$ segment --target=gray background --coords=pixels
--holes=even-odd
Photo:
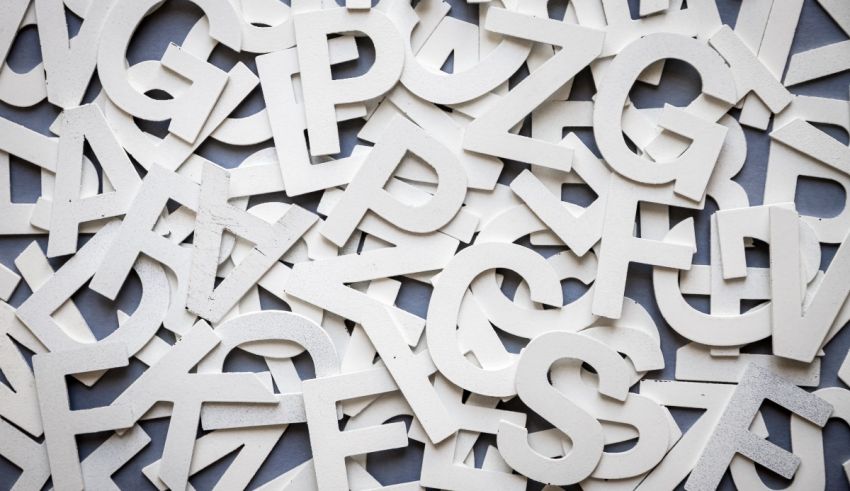
[[[130,63],[159,58],[170,41],[179,44],[202,12],[187,0],[171,0],[139,27],[129,54]],[[699,92],[700,80],[689,66],[669,61],[660,87],[638,84],[631,94],[639,107],[658,107],[666,103],[686,105]],[[662,319],[651,292],[651,268],[641,265],[631,266],[626,294],[641,303],[658,322],[667,368],[650,374],[646,377],[673,379],[676,350],[685,340],[673,332]],[[133,275],[114,303],[85,288],[73,297],[99,339],[116,328],[115,308],[133,312],[140,294],[138,281]],[[261,485],[311,457],[306,424],[291,425],[250,484],[251,488]],[[145,369],[141,363],[133,360],[127,368],[113,370],[92,389],[69,380],[72,408],[78,409],[108,404]],[[405,450],[370,454],[368,470],[385,485],[418,479],[423,448],[412,440]],[[806,0],[793,44],[792,54],[847,38],[814,0]],[[140,473],[142,468],[160,457],[169,420],[158,420],[140,423],[153,441],[113,477],[121,489],[156,489]],[[745,167],[736,178],[747,190],[752,205],[761,205],[769,142],[767,134],[745,128],[748,150]],[[835,215],[843,208],[845,194],[837,184],[820,180],[802,180],[798,189],[796,203],[802,213],[827,217]],[[850,430],[840,421],[831,421],[823,431],[828,489],[849,489],[840,464],[850,458]],[[25,111],[0,103],[0,115],[44,134],[60,111],[45,102]],[[37,30],[31,26],[20,33],[8,57],[9,67],[18,72],[26,71],[41,61]],[[12,157],[12,197],[15,202],[35,202],[40,190],[39,170]],[[845,329],[828,345],[822,367],[822,387],[841,386],[835,374],[850,345],[850,329]],[[226,167],[234,167],[256,150],[272,145],[271,141],[252,147],[233,147],[211,141],[200,148],[198,153]],[[846,73],[793,87],[791,92],[847,100],[850,74]],[[673,212],[672,221],[695,216],[699,250],[695,262],[708,264],[708,216],[717,209],[711,200],[702,212]],[[770,440],[790,450],[788,413],[767,402],[763,410],[770,432]],[[426,314],[430,288],[405,280],[398,305],[418,315]],[[14,269],[13,259],[34,239],[46,251],[46,238],[41,236],[0,237],[0,262]],[[235,455],[231,455],[190,479],[196,489],[211,489]],[[334,69],[337,76],[352,76],[366,71],[373,57],[369,44],[360,42],[361,58]],[[238,351],[230,356],[225,368],[230,371],[265,370],[262,360]],[[252,57],[218,47],[211,60],[225,70],[240,60],[256,71]],[[477,7],[460,0],[450,0],[452,16],[477,23]],[[343,155],[351,150],[362,121],[341,123]],[[717,0],[724,23],[734,26],[741,0]],[[86,456],[108,437],[106,433],[78,437],[81,459]],[[0,489],[8,489],[20,471],[0,456]],[[590,77],[583,71],[575,85],[573,99],[589,99],[594,91]],[[264,106],[259,87],[237,111],[238,115],[249,115]],[[594,195],[583,188],[570,186],[562,198],[582,204],[592,201]],[[684,431],[700,416],[700,411],[672,409],[673,414]],[[767,251],[763,244],[747,252],[749,265],[767,267]],[[785,480],[759,467],[762,477],[771,488],[780,489],[788,486]],[[500,182],[509,183],[526,165],[508,161]],[[31,293],[23,281],[9,302],[16,307]],[[571,281],[564,284],[567,301],[574,299],[586,289]],[[486,445],[495,445],[495,438],[485,435],[476,447],[476,461],[480,465]],[[302,356],[295,362],[303,379],[313,376],[310,361]],[[552,0],[549,7],[552,17],[562,17],[567,0]],[[300,205],[315,210],[320,195],[316,193],[296,199]],[[825,131],[847,145],[849,136],[839,128],[820,126]],[[168,123],[143,123],[146,131],[162,136]],[[287,308],[284,304],[267,294],[263,294],[263,308]],[[821,270],[827,268],[835,252],[835,246],[824,246]],[[253,198],[251,205],[266,201],[293,201],[280,194]],[[548,427],[546,422],[532,414],[528,424],[532,430]],[[595,150],[590,130],[576,129],[579,136]],[[769,353],[769,343],[757,343],[747,351]],[[693,305],[707,311],[708,298],[693,297]],[[522,345],[519,339],[504,339],[510,350],[518,351]],[[91,101],[101,87],[94,80],[85,99]],[[72,35],[79,28],[80,20],[69,14]],[[734,488],[728,471],[721,488]],[[637,15],[637,0],[628,0],[633,16]],[[506,408],[528,410],[513,401]],[[527,73],[519,72],[512,80],[515,84]],[[505,289],[509,294],[516,281],[509,281]],[[528,489],[540,489],[540,484],[531,482]],[[554,251],[549,248],[539,250],[546,256]],[[60,267],[62,260],[52,260],[54,268]],[[451,72],[451,58],[444,69]],[[169,340],[169,334],[161,330],[160,335]],[[624,450],[626,445],[608,450]]]

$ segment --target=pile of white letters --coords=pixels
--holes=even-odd
[[[583,490],[715,490],[728,470],[738,489],[767,489],[757,468],[768,468],[800,490],[826,487],[823,428],[830,418],[850,419],[850,390],[822,385],[830,355],[840,380],[850,385],[850,356],[830,347],[850,318],[850,206],[831,217],[802,215],[794,206],[801,178],[829,179],[850,192],[850,148],[822,127],[850,128],[849,101],[792,93],[797,85],[850,71],[850,39],[791,54],[804,0],[746,0],[735,2],[734,28],[723,23],[715,0],[617,0],[572,0],[555,16],[543,0],[469,0],[478,22],[454,18],[443,0],[345,0],[191,0],[201,15],[180,44],[171,44],[154,60],[127,62],[141,24],[154,29],[163,0],[0,0],[0,169],[0,248],[21,244],[0,271],[0,455],[23,472],[0,478],[0,489],[39,490],[119,489],[113,476],[152,442],[145,422],[170,417],[162,452],[135,477],[160,489],[191,490],[190,477],[234,454],[216,489],[311,490],[526,490],[579,484]],[[664,87],[661,75],[675,63],[692,67],[702,86],[685,106],[637,107],[632,93],[639,85]],[[366,465],[370,453],[412,446],[424,448],[416,481],[383,486]],[[291,425],[306,424],[312,457],[259,483],[254,478]],[[139,297],[131,313],[114,306],[117,327],[106,333],[87,321],[76,295],[88,290],[113,302],[134,284]],[[744,127],[769,139],[769,150],[758,163],[766,173],[757,206],[737,178],[748,160]],[[41,63],[20,74],[9,66],[19,32],[37,28]],[[790,449],[769,442],[762,409],[767,399],[790,413]],[[13,200],[13,160],[40,171],[41,193],[31,204]],[[636,264],[646,265],[653,311],[625,295]],[[824,13],[850,36],[850,1],[805,0]],[[49,131],[38,131],[7,114],[34,106],[54,108]],[[120,371],[141,367],[104,405],[85,402]],[[203,150],[211,144],[236,148],[248,156],[227,167]],[[233,371],[227,358],[237,351],[264,364],[260,371]],[[705,410],[684,432],[670,413],[678,407]],[[424,293],[417,316],[399,294],[410,285]],[[759,244],[769,247],[769,264],[757,266],[747,256]],[[675,380],[662,380],[662,338],[675,372]],[[709,203],[708,232],[700,241],[694,219]],[[98,446],[81,457],[78,436],[98,434]],[[211,60],[223,50],[241,59],[225,70]],[[579,78],[592,79],[592,97],[575,96]],[[262,308],[260,295],[273,297],[290,310]],[[239,110],[253,94],[263,106],[249,115]],[[580,205],[569,199],[577,186],[594,198]],[[577,299],[565,296],[566,284],[586,285]],[[350,147],[342,129],[356,126],[357,145]],[[695,262],[698,244],[709,264]],[[292,360],[307,359],[309,376]],[[703,309],[689,299],[710,297]],[[354,63],[360,72],[341,76]]]

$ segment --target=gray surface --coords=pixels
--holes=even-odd
[[[131,48],[130,63],[159,58],[169,42],[179,43],[201,12],[185,0],[172,0],[142,25]],[[683,106],[698,92],[700,84],[692,69],[681,64],[669,63],[659,88],[640,85],[633,90],[634,99],[640,107],[659,107],[665,102]],[[667,367],[648,378],[673,378],[675,350],[685,342],[663,322],[651,292],[651,269],[637,264],[631,268],[626,294],[645,306],[659,325]],[[133,279],[114,303],[85,288],[74,297],[99,339],[116,328],[115,306],[132,312],[140,296],[138,280]],[[310,454],[306,425],[291,425],[251,483],[253,489],[308,459]],[[418,479],[422,447],[413,441],[407,449],[370,455],[369,471],[385,485]],[[844,35],[814,0],[806,0],[792,49],[794,53],[845,39]],[[71,381],[71,398],[74,409],[108,404],[143,371],[144,366],[136,361],[126,368],[112,371],[91,390]],[[140,469],[160,457],[169,421],[159,420],[141,424],[153,441],[114,477],[122,489],[155,489],[140,473]],[[748,145],[746,165],[736,180],[746,187],[752,205],[761,204],[769,143],[766,133],[745,129]],[[835,420],[826,426],[824,437],[828,489],[849,489],[840,464],[850,458],[850,429]],[[802,213],[824,216],[835,215],[844,205],[844,193],[837,185],[822,181],[805,181],[798,190],[797,204]],[[46,103],[22,111],[0,103],[0,115],[44,133],[59,111]],[[9,56],[9,64],[17,71],[27,70],[40,61],[37,32],[30,27],[20,35]],[[822,387],[841,386],[835,374],[850,344],[850,329],[846,329],[827,347],[822,369]],[[39,193],[39,172],[31,165],[12,165],[13,201],[34,202]],[[847,100],[850,72],[793,87],[793,92]],[[200,154],[226,167],[232,167],[259,148],[270,146],[271,142],[248,148],[235,148],[213,142],[201,146]],[[762,408],[771,434],[770,440],[790,449],[787,412],[769,404]],[[398,305],[424,317],[430,289],[420,284],[405,282]],[[707,264],[708,216],[717,209],[710,201],[704,211],[695,214],[673,213],[674,220],[695,216],[699,250],[695,261]],[[0,237],[0,262],[13,268],[13,258],[34,239],[46,250],[46,238],[34,237]],[[210,489],[232,459],[232,455],[190,480],[197,489]],[[228,358],[227,370],[264,370],[261,360],[237,353]],[[252,59],[218,47],[211,59],[225,69],[239,59],[255,69]],[[451,0],[453,16],[476,23],[478,8],[457,0]],[[733,26],[742,0],[717,0],[725,23]],[[19,470],[0,457],[0,489],[7,489]],[[371,63],[368,49],[360,60],[348,63],[338,71],[349,76],[363,71]],[[350,150],[361,121],[342,124],[344,153]],[[79,437],[82,458],[106,439],[106,434]],[[237,112],[246,116],[263,106],[259,88]],[[700,415],[697,411],[672,411],[684,430]],[[574,98],[589,98],[593,90],[585,74],[576,85]],[[766,249],[761,248],[747,255],[751,265],[767,266]],[[500,182],[507,183],[526,166],[508,162]],[[762,475],[771,488],[784,488],[788,483],[766,471]],[[31,293],[22,283],[10,302],[16,307]],[[581,202],[590,199],[581,189],[571,189],[564,199]],[[299,359],[296,363],[303,377],[312,377],[312,368],[308,359]],[[496,444],[493,438],[485,437],[475,451],[479,466],[487,444]],[[315,210],[319,195],[315,194],[297,199],[300,204]],[[835,251],[834,246],[824,247],[822,270],[827,267]],[[835,128],[822,128],[847,145],[848,135]],[[551,0],[550,12],[562,14],[566,0]],[[286,308],[279,301],[265,295],[263,308]],[[569,282],[565,287],[568,298],[574,298],[583,290]],[[252,204],[272,200],[291,201],[280,194],[252,200]],[[546,423],[532,416],[528,425],[533,429],[545,427]],[[707,298],[694,298],[694,305],[707,310]],[[162,134],[163,124],[145,126],[149,131]],[[720,488],[734,488],[727,472]],[[753,351],[768,352],[769,344],[760,342]],[[515,338],[506,341],[513,351],[521,348]],[[94,82],[86,100],[90,100],[100,87]],[[588,130],[578,132],[586,142],[593,138]],[[637,10],[637,0],[628,0],[634,16]],[[73,31],[80,23],[71,18]],[[517,401],[506,406],[519,409]],[[540,489],[534,482],[528,488]],[[57,268],[61,261],[52,261]]]

